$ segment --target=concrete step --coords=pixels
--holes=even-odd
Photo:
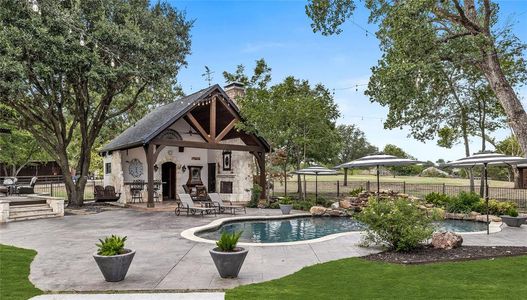
[[[8,222],[20,221],[31,220],[39,219],[50,218],[60,217],[61,216],[55,213],[50,213],[52,214],[46,214],[29,216],[25,216],[9,217]]]
[[[27,217],[49,215],[53,215],[55,214],[50,207],[49,209],[41,210],[30,211],[12,212],[9,213],[9,218]]]
[[[50,211],[52,210],[50,206],[49,208],[49,205],[28,205],[26,206],[20,206],[10,207],[10,213],[28,212],[39,211]]]

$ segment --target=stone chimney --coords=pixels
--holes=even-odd
[[[229,97],[232,100],[236,103],[237,103],[236,98],[245,96],[245,89],[243,84],[239,82],[232,82],[224,87],[224,89],[226,93]]]

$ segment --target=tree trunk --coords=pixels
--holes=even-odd
[[[467,123],[465,113],[463,109],[462,116],[462,129],[463,141],[465,149],[465,153],[466,157],[470,157],[470,148],[468,134],[467,127]],[[472,168],[469,168],[468,170],[470,185],[470,192],[474,192],[475,188],[474,180],[474,176]]]
[[[486,56],[483,68],[484,73],[491,87],[507,115],[509,125],[513,131],[523,151],[527,156],[527,114],[513,89],[507,80],[501,67],[498,59],[496,50],[492,49]]]

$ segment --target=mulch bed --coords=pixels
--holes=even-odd
[[[379,261],[401,264],[420,264],[442,262],[463,261],[481,259],[490,259],[507,256],[512,256],[527,255],[527,247],[497,246],[464,246],[450,250],[438,249],[434,248],[431,246],[425,246],[414,251],[408,252],[403,252],[387,251],[362,257],[368,260]]]
[[[83,207],[77,208],[65,208],[65,215],[86,215],[99,213],[105,211],[117,209],[121,208],[108,203],[102,202],[85,202]]]

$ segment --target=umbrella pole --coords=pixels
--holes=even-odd
[[[318,173],[315,172],[316,184],[316,192],[315,205],[318,201]]]
[[[380,178],[379,165],[377,165],[377,200],[379,200],[380,190]]]
[[[485,187],[485,198],[486,206],[487,222],[487,234],[489,234],[489,197],[488,180],[487,163],[484,163],[484,173],[485,183],[484,181]]]
[[[307,196],[307,189],[306,191],[307,187],[305,174],[303,175],[304,183],[304,193],[303,193],[304,195],[303,200],[306,200]]]

